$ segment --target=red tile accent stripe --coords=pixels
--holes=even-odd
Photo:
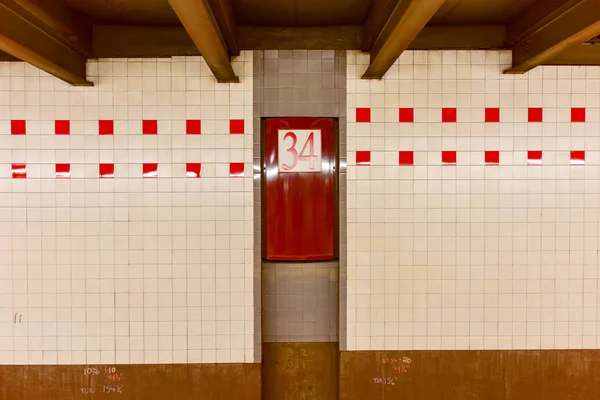
[[[400,151],[399,154],[399,165],[404,166],[410,166],[414,165],[414,152],[412,151]]]
[[[414,109],[412,108],[400,108],[399,111],[399,122],[404,123],[413,123],[414,121]]]
[[[447,123],[453,123],[457,122],[457,109],[455,108],[443,108],[442,111],[442,122]]]
[[[498,165],[500,160],[500,152],[498,151],[485,151],[485,164],[488,165]]]
[[[371,122],[371,109],[369,108],[357,108],[356,111],[356,122],[362,123],[366,123]]]
[[[230,164],[230,177],[243,177],[244,175],[244,163],[238,162],[233,162],[231,163]]]
[[[457,161],[457,153],[456,151],[452,151],[446,150],[447,151],[442,151],[442,164],[447,165],[455,165]]]
[[[55,167],[55,172],[56,178],[70,178],[71,170],[70,164],[56,164]]]
[[[571,122],[586,122],[586,109],[584,108],[572,108],[571,111]]]
[[[24,120],[11,120],[11,134],[14,135],[25,135],[26,133],[26,121]]]
[[[230,120],[230,134],[244,134],[245,132],[245,127],[244,120],[242,119],[234,119]]]
[[[70,121],[68,120],[56,120],[55,123],[55,134],[58,135],[69,135],[70,133]]]
[[[186,176],[192,178],[199,178],[201,175],[201,164],[199,163],[187,163],[186,168]]]
[[[530,165],[541,165],[542,163],[542,157],[543,155],[541,150],[529,150],[528,153],[527,158],[529,166]]]
[[[158,134],[158,121],[156,120],[143,120],[142,123],[142,134]]]
[[[99,164],[99,174],[100,178],[114,178],[114,164]]]
[[[143,173],[143,177],[146,178],[154,178],[158,177],[158,164],[156,163],[145,163],[144,162],[142,171]]]
[[[99,120],[98,123],[98,131],[99,135],[113,135],[114,133],[114,121],[112,120]]]
[[[534,122],[536,123],[543,122],[543,109],[541,108],[529,108],[528,111],[528,122]]]
[[[187,120],[186,123],[186,134],[201,134],[201,120]]]
[[[11,166],[12,174],[12,178],[15,179],[23,179],[27,177],[26,164],[12,164]]]
[[[581,150],[572,150],[570,154],[571,164],[574,165],[584,165],[585,163],[585,151]]]
[[[356,154],[356,165],[367,166],[365,165],[370,165],[371,161],[371,156],[370,151],[357,151]]]
[[[499,123],[500,121],[500,109],[498,108],[486,108],[485,111],[485,122],[488,123]]]

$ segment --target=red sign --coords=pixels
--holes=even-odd
[[[263,216],[264,222],[264,257],[269,260],[286,260],[290,261],[313,260],[330,260],[336,257],[335,251],[337,210],[336,205],[337,176],[336,169],[336,136],[333,119],[317,118],[278,118],[266,120],[264,164],[265,171],[264,176]]]

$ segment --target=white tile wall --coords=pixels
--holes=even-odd
[[[0,63],[0,364],[173,363],[254,362],[252,136],[252,53],[245,52],[233,62],[242,84],[217,84],[202,58],[103,60],[88,63],[89,79],[97,84],[90,88],[74,88],[24,63]],[[99,179],[98,163],[115,163],[114,179]],[[186,119],[202,120],[202,135],[186,135]],[[11,163],[27,163],[27,179],[12,179]],[[55,163],[71,163],[71,179],[55,178]],[[54,120],[70,120],[71,135],[54,135]],[[245,119],[244,135],[229,135],[230,119]],[[98,120],[114,120],[114,135],[98,135]],[[158,135],[142,135],[142,120],[158,120]],[[142,178],[142,163],[158,163],[158,178]],[[185,178],[187,162],[202,164],[201,178]],[[11,135],[11,120],[26,120],[27,135]],[[244,177],[230,177],[230,162],[245,163]]]
[[[600,118],[600,67],[540,67],[525,75],[501,75],[501,71],[510,65],[510,52],[491,51],[406,51],[381,81],[359,80],[368,63],[368,56],[353,52],[348,52],[348,349],[513,349],[600,348],[598,267],[600,198],[599,164]],[[457,166],[441,166],[441,150],[458,150]],[[500,108],[500,123],[484,123],[484,107]],[[399,150],[414,150],[414,166],[398,166]],[[457,123],[441,123],[441,108],[457,108]],[[500,150],[499,166],[485,166],[484,150]],[[543,150],[543,164],[527,166],[527,150]],[[414,123],[399,123],[398,111],[400,107],[414,108]],[[571,107],[586,107],[586,122],[571,123]],[[570,150],[586,150],[585,165],[570,165]],[[355,123],[356,107],[371,109],[371,122]],[[528,107],[543,107],[542,123],[528,122]],[[356,165],[356,151],[371,151],[370,165]]]

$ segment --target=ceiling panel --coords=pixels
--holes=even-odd
[[[364,22],[373,0],[231,0],[237,23],[241,25],[295,26],[319,26],[360,25]]]
[[[65,0],[68,4],[93,18],[97,23],[116,24],[159,25],[179,25],[179,21],[175,14],[172,10],[167,0]]]
[[[446,0],[445,6],[443,5],[437,14],[432,18],[431,23],[438,25],[493,24],[505,24],[513,20],[518,14],[534,5],[539,1],[545,0]]]

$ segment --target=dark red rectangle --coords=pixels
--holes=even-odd
[[[333,118],[282,118],[266,120],[265,145],[263,160],[265,169],[264,178],[264,198],[263,220],[265,224],[264,255],[268,260],[286,260],[291,261],[314,260],[330,260],[335,258],[336,246],[336,198],[335,193],[337,185],[336,162],[336,135]],[[321,130],[321,172],[279,173],[278,160],[278,141],[279,130]],[[299,143],[298,146],[301,150],[304,144]]]

